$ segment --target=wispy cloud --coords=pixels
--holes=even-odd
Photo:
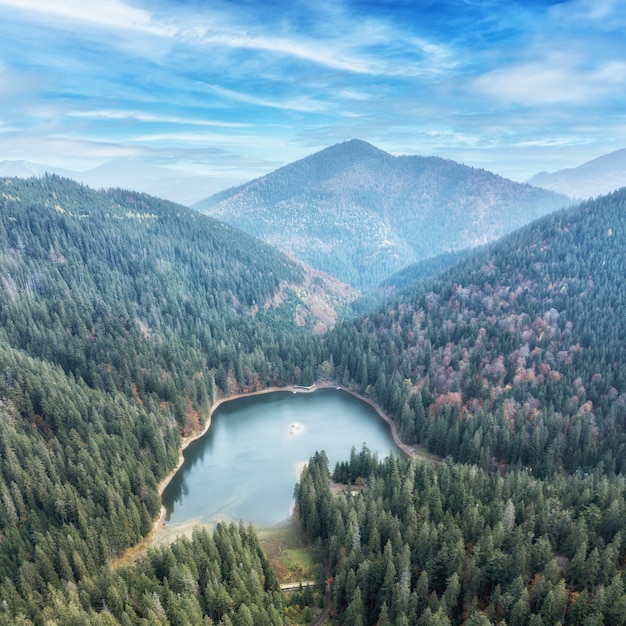
[[[622,89],[626,81],[626,62],[609,61],[589,70],[581,60],[567,55],[557,54],[549,58],[498,69],[485,74],[474,81],[476,90],[484,93],[495,99],[508,103],[530,106],[539,105],[553,105],[566,103],[579,105],[594,102],[616,88]]]
[[[351,23],[349,31],[342,29],[339,37],[328,23],[329,36],[310,38],[306,32],[290,32],[290,36],[269,33],[272,29],[262,24],[251,24],[240,19],[233,20],[233,15],[212,11],[209,18],[195,15],[184,15],[167,18],[161,13],[135,7],[119,0],[100,0],[96,3],[85,3],[81,0],[0,0],[0,5],[43,20],[57,20],[58,28],[71,28],[71,24],[78,22],[88,26],[121,32],[128,31],[168,38],[188,46],[216,47],[265,52],[297,59],[337,70],[371,75],[410,76],[432,71],[449,56],[443,47],[417,37],[406,37],[405,45],[428,61],[418,64],[414,61],[400,64],[387,62],[384,58],[367,52],[367,47],[395,44],[403,35],[400,31],[390,32],[389,25],[370,20],[363,24]],[[344,16],[342,22],[346,26],[353,21],[353,16]]]
[[[624,11],[626,4],[623,0],[571,0],[562,4],[558,3],[551,9],[550,14],[554,21],[562,26],[572,25],[576,30],[583,22],[593,29],[612,30],[620,30],[626,20],[626,15]]]
[[[243,6],[233,1],[107,0],[87,4],[82,0],[0,0],[0,18],[4,27],[0,45],[0,133],[0,157],[58,160],[63,153],[97,161],[122,156],[189,161],[217,148],[258,174],[260,169],[356,136],[395,153],[427,153],[474,161],[497,171],[533,174],[533,163],[561,157],[571,146],[609,150],[626,145],[623,102],[626,95],[626,0],[566,0],[560,3],[444,0],[428,3],[391,0],[375,3],[346,0],[307,0],[278,4],[251,0]]]
[[[136,111],[116,110],[109,109],[105,110],[98,110],[68,111],[67,117],[84,118],[95,120],[106,120],[135,121],[176,125],[200,126],[228,128],[248,128],[253,125],[251,123],[233,122],[218,120],[195,119],[190,117],[163,115]]]
[[[297,96],[292,98],[284,97],[273,98],[257,96],[256,95],[223,87],[216,85],[206,85],[207,90],[228,100],[264,107],[282,110],[287,110],[306,113],[317,113],[326,110],[326,106],[310,96]]]
[[[416,76],[436,72],[441,65],[448,67],[452,65],[449,53],[442,47],[414,38],[406,39],[402,52],[405,62],[398,64],[396,60],[388,61],[378,48],[378,54],[369,52],[368,49],[384,47],[390,53],[398,41],[393,37],[399,37],[400,33],[390,33],[388,27],[380,28],[353,25],[353,32],[339,38],[309,39],[305,36],[291,38],[222,30],[218,32],[208,30],[199,35],[199,40],[206,45],[224,46],[229,48],[262,51],[295,58],[333,69],[368,75],[407,76]],[[413,59],[406,57],[407,48],[415,55],[419,55],[422,60],[418,63]]]
[[[172,36],[176,33],[176,29],[154,21],[151,14],[146,10],[134,7],[118,0],[102,0],[87,3],[80,0],[56,0],[52,2],[45,0],[0,0],[0,6],[9,7],[13,9],[39,18],[47,19],[54,18],[69,23],[81,22],[102,28],[138,31],[158,35]]]

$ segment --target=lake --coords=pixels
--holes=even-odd
[[[353,446],[360,451],[364,443],[382,459],[392,452],[398,453],[388,425],[379,417],[371,406],[346,392],[333,389],[321,389],[311,393],[276,392],[236,399],[221,404],[213,414],[211,427],[203,437],[191,443],[184,452],[184,463],[165,490],[162,499],[167,512],[166,521],[172,525],[192,520],[215,522],[223,520],[241,520],[260,525],[272,525],[289,518],[293,504],[293,493],[300,469],[316,451],[326,451],[331,472],[337,461],[348,460]]]

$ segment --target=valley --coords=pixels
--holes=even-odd
[[[563,195],[507,180],[492,173],[435,157],[393,156],[363,141],[351,140],[328,148],[244,185],[218,193],[194,205],[197,210],[232,224],[312,266],[362,290],[371,289],[395,272],[412,263],[490,242],[540,216],[570,204],[571,200]]]
[[[239,0],[0,0],[0,622],[0,626],[626,626],[626,0],[271,1]]]
[[[424,450],[441,462],[378,456],[358,447],[330,464],[320,449],[313,453],[298,483],[294,472],[297,520],[308,545],[306,575],[332,580],[326,601],[332,623],[403,624],[452,623],[618,623],[626,608],[623,575],[625,524],[626,384],[624,263],[626,191],[621,191],[547,215],[493,242],[395,277],[361,313],[357,290],[313,269],[237,229],[185,207],[137,193],[119,190],[95,191],[56,176],[0,180],[0,446],[1,460],[0,623],[246,623],[280,624],[314,621],[322,591],[281,593],[278,578],[253,527],[226,521],[124,559],[152,530],[161,508],[160,488],[180,463],[181,446],[210,425],[212,409],[237,396],[338,385],[377,407],[409,450]],[[226,459],[242,466],[234,448]]]

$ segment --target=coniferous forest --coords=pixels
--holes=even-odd
[[[407,290],[368,315],[339,325],[328,339],[336,376],[375,399],[396,422],[405,441],[424,444],[443,460],[435,467],[409,460],[377,460],[364,450],[334,468],[333,479],[348,486],[344,495],[331,497],[328,484],[329,473],[323,453],[315,456],[296,490],[300,516],[310,541],[315,542],[332,583],[332,606],[340,624],[626,624],[625,566],[626,562],[626,356],[625,227],[626,193],[622,191],[540,220],[481,252],[427,285]]]
[[[322,374],[376,402],[395,423],[405,443],[425,445],[440,460],[431,465],[415,459],[376,459],[365,448],[330,469],[322,451],[314,456],[295,489],[299,519],[325,574],[331,624],[626,624],[626,511],[624,477],[626,463],[626,190],[550,215],[469,256],[434,279],[410,285],[370,312],[341,321],[325,334],[317,333],[304,267],[238,230],[177,205],[127,191],[96,192],[56,176],[39,179],[1,179],[0,185],[0,624],[289,624],[287,603],[253,529],[232,523],[152,551],[134,566],[114,567],[113,562],[148,533],[161,505],[156,485],[177,464],[181,438],[203,427],[215,399],[266,387],[314,383]]]
[[[74,588],[148,533],[161,506],[156,485],[177,463],[181,436],[200,429],[216,396],[265,386],[313,382],[313,368],[321,353],[317,336],[293,324],[294,309],[304,306],[291,286],[300,286],[304,278],[302,267],[245,234],[176,205],[128,192],[97,193],[56,177],[25,181],[2,180],[0,242],[2,247],[0,305],[0,453],[2,460],[0,523],[0,620],[13,624],[18,614],[37,623],[55,619],[62,623]],[[109,603],[104,615],[149,617],[151,611]],[[103,604],[85,591],[76,607],[102,614]],[[282,295],[279,305],[274,302],[277,291]]]

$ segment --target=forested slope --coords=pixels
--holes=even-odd
[[[626,392],[626,286],[623,280],[626,270],[626,191],[622,191],[539,220],[444,274],[429,286],[406,291],[366,317],[340,325],[329,338],[336,377],[375,398],[397,420],[406,441],[426,443],[433,452],[463,462],[478,463],[486,469],[498,464],[531,466],[542,476],[559,469],[595,468],[601,461],[608,472],[626,470],[625,432]]]
[[[388,277],[378,285],[377,292],[382,295],[383,294],[391,295],[395,293],[419,282],[434,278],[441,274],[446,270],[453,266],[457,265],[464,259],[477,252],[478,248],[474,248],[445,253],[409,265]]]
[[[333,146],[239,187],[227,190],[194,205],[197,209],[241,228],[313,266],[359,288],[371,288],[406,265],[444,253],[487,243],[541,216],[569,204],[570,200],[565,196],[505,179],[490,172],[436,157],[405,156],[395,157],[363,141],[353,140]]]
[[[364,450],[334,468],[333,479],[352,485],[339,497],[332,497],[325,455],[314,456],[296,491],[303,526],[325,562],[332,586],[332,605],[340,624],[626,624],[626,480],[626,285],[626,189],[538,221],[456,267],[426,287],[406,291],[369,316],[341,325],[330,338],[335,376],[379,402],[395,419],[406,442],[422,442],[446,460],[436,467],[390,458],[381,463]]]
[[[470,465],[444,463],[437,467],[391,456],[381,462],[364,450],[335,471],[335,478],[351,483],[345,492],[334,496],[330,492],[327,462],[322,453],[313,457],[296,490],[299,512],[306,531],[326,565],[332,596],[332,608],[338,623],[387,626],[442,626],[455,624],[524,626],[528,624],[619,625],[626,623],[626,591],[624,565],[626,526],[625,485],[623,476],[604,476],[600,468],[590,474],[554,475],[548,479],[538,479],[528,470],[512,470],[503,475]]]
[[[0,600],[0,618],[11,622],[20,612],[39,621],[53,587],[67,593],[67,585],[86,580],[148,531],[160,505],[156,483],[176,464],[181,436],[198,429],[205,420],[212,402],[219,396],[271,385],[312,382],[319,353],[307,283],[319,280],[280,253],[234,229],[185,208],[142,195],[122,191],[96,192],[55,176],[28,180],[0,179]]]
[[[316,454],[296,491],[302,524],[332,577],[333,614],[339,624],[557,623],[624,624],[625,609],[626,329],[626,190],[545,218],[470,257],[431,283],[406,290],[369,315],[341,323],[323,338],[314,333],[324,279],[233,228],[176,205],[126,191],[96,192],[56,177],[25,181],[2,179],[0,188],[0,624],[279,624],[287,622],[285,603],[252,529],[221,525],[213,538],[202,533],[150,554],[135,567],[113,571],[109,563],[147,532],[160,505],[156,484],[176,463],[181,436],[200,427],[215,397],[272,385],[311,384],[318,372],[377,401],[396,422],[406,442],[422,442],[446,460],[435,468],[395,458],[379,463],[365,449],[334,469],[336,480],[352,484],[344,495],[331,496],[324,454]],[[339,290],[327,306],[346,301]]]

